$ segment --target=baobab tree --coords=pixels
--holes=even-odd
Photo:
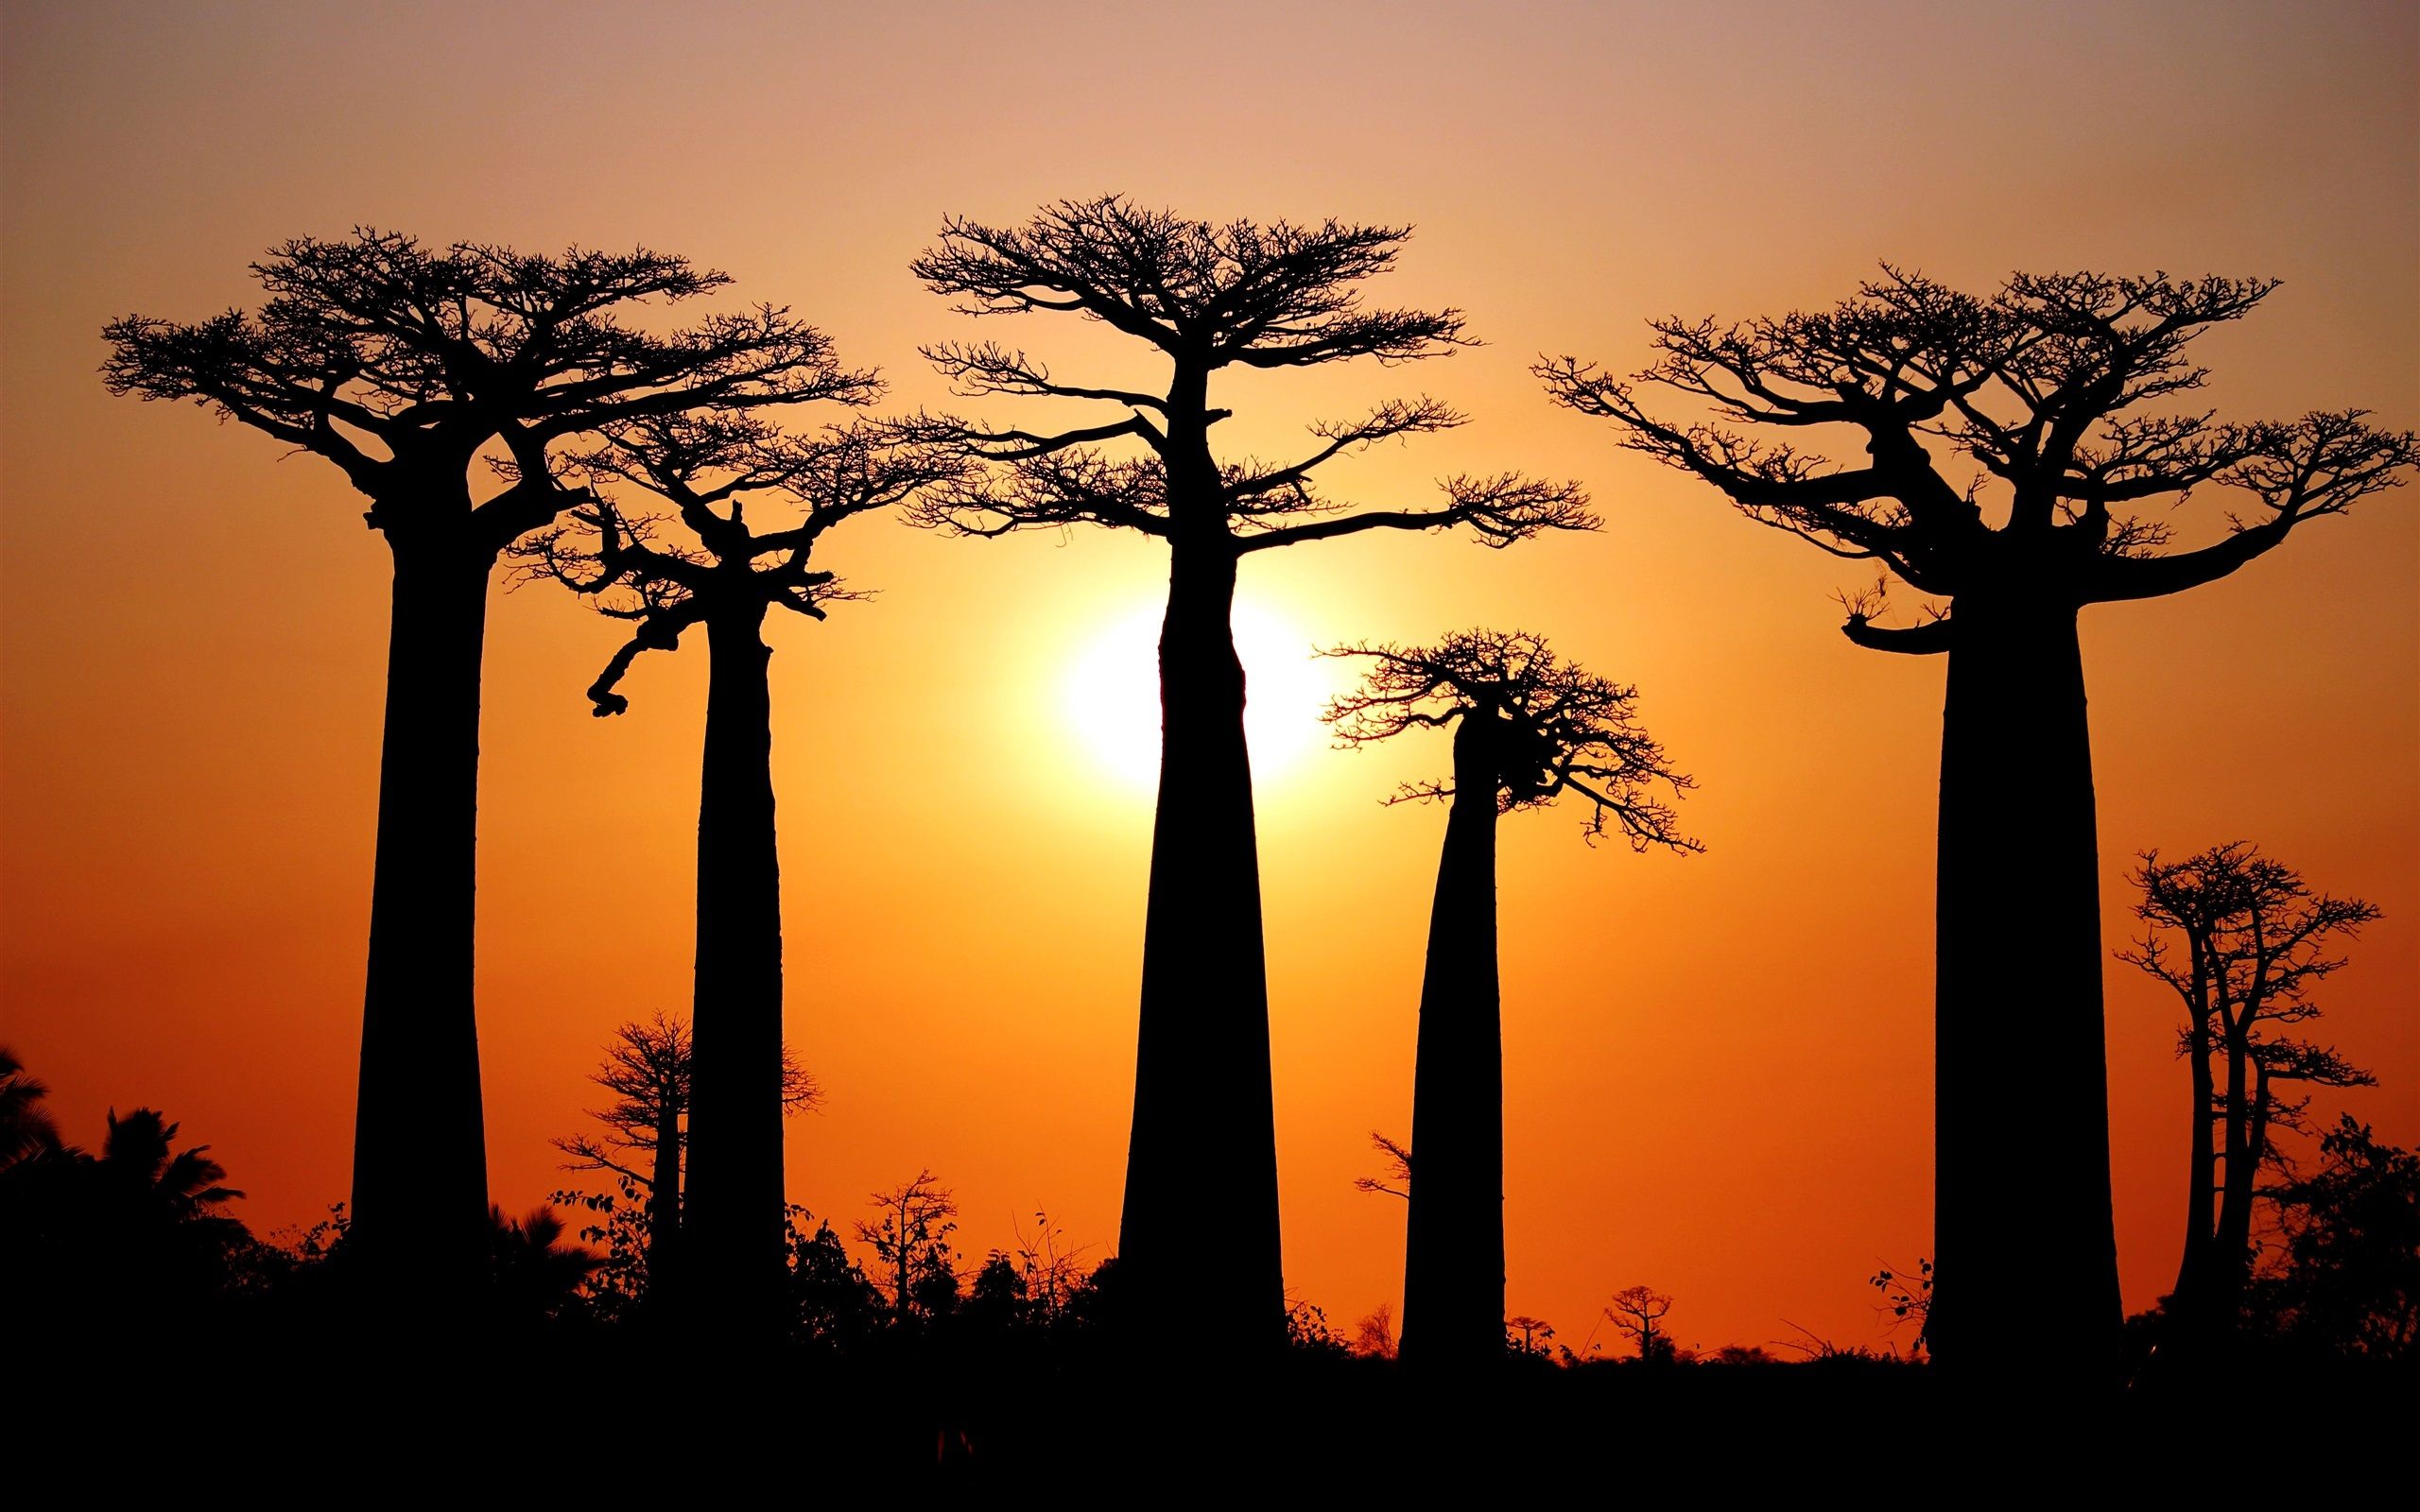
[[[645,1194],[646,1263],[649,1297],[660,1297],[674,1290],[673,1270],[681,1216],[682,1177],[693,1086],[693,1040],[687,1020],[659,1011],[648,1022],[630,1021],[619,1026],[591,1081],[611,1094],[611,1101],[589,1115],[604,1128],[603,1134],[554,1138],[552,1144],[567,1157],[564,1169],[602,1171],[621,1178],[626,1193]],[[821,1101],[821,1089],[785,1046],[781,1057],[781,1101],[786,1116],[808,1109]]]
[[[906,1327],[921,1316],[929,1318],[946,1311],[955,1300],[958,1289],[948,1237],[957,1230],[958,1209],[951,1190],[940,1185],[930,1170],[921,1170],[916,1177],[886,1192],[873,1194],[869,1200],[880,1215],[875,1222],[858,1221],[855,1227],[857,1239],[872,1248],[890,1286],[894,1326]]]
[[[1213,452],[1209,431],[1234,412],[1211,403],[1211,378],[1229,369],[1294,370],[1367,357],[1387,366],[1446,354],[1467,344],[1461,312],[1365,307],[1359,285],[1391,268],[1409,230],[1389,226],[1201,221],[1136,207],[1115,197],[1055,203],[1019,228],[952,218],[912,271],[971,317],[1064,312],[1103,323],[1167,363],[1166,386],[1151,390],[1063,381],[1040,360],[995,343],[934,345],[924,352],[968,397],[1012,396],[1122,408],[1123,415],[1053,431],[924,416],[915,428],[992,464],[982,475],[931,496],[919,509],[925,524],[974,537],[1086,524],[1133,531],[1165,542],[1171,574],[1159,653],[1164,735],[1144,942],[1136,1086],[1118,1255],[1142,1337],[1182,1329],[1215,1348],[1275,1351],[1285,1332],[1263,936],[1252,785],[1242,718],[1247,689],[1229,625],[1239,565],[1248,555],[1374,530],[1464,528],[1491,546],[1594,524],[1578,487],[1505,474],[1448,477],[1430,507],[1351,508],[1320,490],[1322,465],[1379,442],[1443,431],[1463,418],[1437,399],[1387,400],[1360,418],[1314,425],[1304,455],[1276,463]],[[1202,1214],[1216,1214],[1222,1243],[1201,1244]]]
[[[664,335],[625,324],[640,308],[686,302],[725,287],[727,275],[650,250],[532,255],[473,243],[431,249],[407,235],[361,229],[346,238],[288,240],[251,267],[267,301],[189,325],[135,315],[110,323],[104,377],[112,393],[197,404],[335,465],[370,505],[363,519],[385,538],[394,568],[349,1244],[357,1260],[413,1282],[379,1295],[441,1297],[483,1266],[489,1232],[473,978],[475,816],[481,668],[489,581],[499,554],[576,501],[556,479],[555,445],[602,426],[692,411],[733,412],[869,391],[873,377],[838,368],[825,335],[773,305],[710,317]]]
[[[2119,958],[2169,986],[2187,1010],[2178,1054],[2187,1063],[2192,1101],[2187,1233],[2169,1309],[2182,1332],[2174,1345],[2205,1346],[2238,1318],[2253,1268],[2253,1212],[2260,1171],[2278,1160],[2277,1134],[2301,1128],[2310,1097],[2298,1089],[2372,1087],[2377,1078],[2329,1048],[2283,1032],[2321,1017],[2313,988],[2346,963],[2335,950],[2380,914],[2369,902],[2315,894],[2294,870],[2237,841],[2170,864],[2147,851],[2130,879],[2142,894],[2135,910],[2146,930]]]
[[[623,713],[630,704],[618,686],[640,653],[674,649],[692,627],[704,627],[709,671],[699,815],[692,1109],[682,1227],[683,1263],[697,1297],[727,1325],[763,1324],[778,1305],[784,1271],[783,983],[779,865],[771,764],[769,659],[763,624],[775,608],[821,621],[833,603],[858,597],[812,558],[824,534],[849,519],[896,507],[963,465],[947,452],[894,442],[862,423],[798,438],[748,415],[688,413],[614,424],[578,464],[592,495],[560,528],[533,537],[520,551],[534,566],[594,599],[604,614],[634,623],[634,632],[587,691],[598,717]],[[636,513],[629,499],[654,499],[671,509],[661,519]],[[769,530],[766,507],[782,513]]]
[[[2248,315],[2276,285],[2268,280],[2020,274],[1980,298],[1890,268],[1835,309],[1726,324],[1673,318],[1651,323],[1657,363],[1627,381],[1565,356],[1537,369],[1557,403],[1613,422],[1621,444],[1711,484],[1744,514],[1947,602],[1915,626],[1884,627],[1880,588],[1849,596],[1844,634],[1859,647],[1948,657],[1941,777],[1936,954],[1936,1262],[1942,1283],[1927,1337],[1943,1367],[1975,1376],[2114,1367],[2121,1318],[2110,1197],[2097,839],[2078,614],[2084,605],[2173,594],[2228,576],[2301,529],[2399,481],[2415,457],[2415,437],[2374,427],[2359,410],[2314,413],[2288,422],[2224,423],[2191,404],[2206,374],[2187,354],[2198,335]],[[2222,540],[2173,550],[2169,522],[2134,509],[2219,489],[2241,500]],[[1806,444],[1822,429],[1846,434],[1865,460],[1839,466]],[[2021,1020],[2052,1055],[2011,1055],[2006,1025]],[[1650,406],[1657,391],[1703,411],[1699,419],[1667,419]]]
[[[1496,826],[1500,816],[1574,797],[1585,807],[1584,837],[1617,834],[1638,851],[1654,845],[1685,852],[1703,848],[1677,832],[1675,813],[1659,795],[1692,786],[1634,718],[1635,691],[1561,661],[1537,635],[1470,629],[1426,646],[1359,645],[1326,652],[1372,663],[1361,687],[1332,701],[1323,714],[1342,745],[1366,745],[1424,729],[1452,731],[1451,777],[1406,784],[1388,802],[1442,801],[1450,804],[1433,902],[1419,1014],[1411,1145],[1400,1160],[1409,1192],[1401,1355],[1422,1366],[1467,1366],[1499,1358],[1505,1350],[1502,1043],[1496,904]]]
[[[1642,1284],[1628,1287],[1616,1294],[1603,1314],[1617,1330],[1636,1342],[1641,1363],[1669,1363],[1677,1357],[1677,1349],[1660,1325],[1673,1305],[1674,1298]]]

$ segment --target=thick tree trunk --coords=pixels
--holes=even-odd
[[[658,1303],[670,1297],[679,1285],[674,1277],[681,1207],[681,1108],[669,1085],[659,1090],[659,1108],[656,1122],[653,1168],[648,1196],[648,1285]]]
[[[1268,1007],[1252,783],[1243,726],[1245,681],[1229,629],[1236,559],[1222,539],[1176,541],[1161,644],[1163,747],[1146,922],[1134,1107],[1118,1257],[1134,1329],[1156,1346],[1235,1355],[1272,1351],[1282,1340],[1284,1311]]]
[[[2218,1156],[2213,1132],[2214,1082],[2209,1062],[2211,1048],[2206,1031],[2195,1030],[2189,1038],[2187,1057],[2190,1071],[2192,1097],[2192,1136],[2189,1156],[2190,1176],[2184,1247],[2169,1304],[2187,1337],[2200,1335],[2206,1320],[2206,1294],[2212,1247],[2216,1232],[2216,1191],[2218,1183]]]
[[[1433,902],[1419,1017],[1401,1356],[1408,1363],[1445,1370],[1492,1364],[1504,1352],[1503,1090],[1495,879],[1498,765],[1490,750],[1485,714],[1465,714],[1455,737],[1455,786]]]
[[[703,1324],[714,1333],[771,1338],[782,1288],[784,1196],[782,1088],[783,993],[778,862],[770,758],[769,649],[761,639],[759,612],[709,619],[710,679],[700,808],[692,1095],[686,1191],[681,1230],[683,1276]]]
[[[404,1295],[385,1282],[407,1278],[407,1292],[437,1312],[457,1307],[484,1267],[489,1216],[474,987],[476,799],[481,672],[487,583],[494,554],[457,539],[389,535],[394,568],[375,859],[348,1245],[384,1295]]]
[[[2112,1221],[2096,822],[2085,696],[2072,605],[1967,592],[1957,598],[1945,716],[1939,848],[1936,1035],[1936,1277],[1927,1340],[1942,1368],[1980,1386],[2111,1377],[2122,1319]]]
[[[2250,1066],[2250,1045],[2230,1046],[2231,1063],[2227,1160],[2213,1254],[2210,1314],[2216,1325],[2231,1328],[2240,1314],[2253,1259],[2251,1232],[2259,1173],[2267,1143],[2270,1092],[2266,1073]],[[2250,1087],[2242,1085],[2247,1074],[2253,1079]]]

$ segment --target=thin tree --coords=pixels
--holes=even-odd
[[[824,335],[769,304],[657,335],[624,323],[641,306],[681,303],[723,288],[727,276],[655,251],[534,256],[482,244],[433,249],[406,235],[360,229],[347,238],[288,240],[250,269],[268,298],[256,311],[233,310],[191,325],[134,315],[110,323],[104,376],[112,393],[197,404],[334,464],[370,505],[363,518],[386,539],[394,569],[349,1245],[359,1261],[414,1280],[408,1295],[440,1297],[483,1267],[489,1232],[473,981],[475,850],[480,677],[490,573],[505,547],[551,523],[572,499],[554,479],[551,447],[599,426],[702,408],[734,411],[865,391],[872,378],[837,368]]]
[[[2369,902],[2313,893],[2295,870],[2260,854],[2251,843],[2236,841],[2170,864],[2147,851],[2130,879],[2142,894],[2135,909],[2145,933],[2118,957],[2169,985],[2187,1010],[2177,1053],[2188,1065],[2192,1104],[2187,1229],[2179,1272],[2169,1303],[2185,1345],[2204,1344],[2238,1320],[2252,1274],[2254,1214],[2260,1171],[2279,1161],[2278,1133],[2302,1130],[2310,1097],[2298,1089],[2374,1086],[2377,1078],[2326,1047],[2285,1032],[2322,1016],[2312,989],[2346,963],[2335,950],[2380,914]]]
[[[929,416],[918,427],[994,464],[983,476],[933,496],[920,510],[925,524],[974,537],[1086,524],[1133,531],[1165,542],[1171,575],[1159,651],[1164,737],[1145,934],[1135,1098],[1118,1257],[1146,1337],[1182,1327],[1214,1348],[1275,1350],[1285,1330],[1262,925],[1251,775],[1242,721],[1247,689],[1229,625],[1239,563],[1252,554],[1373,530],[1467,528],[1491,546],[1595,524],[1577,487],[1510,475],[1448,477],[1434,507],[1353,509],[1320,490],[1322,465],[1379,442],[1446,430],[1463,418],[1434,398],[1385,401],[1361,418],[1314,425],[1305,455],[1277,463],[1214,452],[1209,431],[1234,412],[1211,403],[1211,378],[1231,369],[1292,370],[1366,357],[1387,366],[1446,354],[1468,342],[1461,312],[1365,308],[1359,285],[1389,269],[1409,232],[1404,227],[1204,221],[1138,208],[1115,197],[1057,203],[1010,229],[953,217],[912,270],[969,316],[1059,312],[1103,323],[1167,363],[1166,387],[1144,389],[1062,381],[1043,362],[994,343],[933,345],[925,353],[968,396],[1015,396],[1119,407],[1124,414],[1063,429],[1002,427]],[[1202,1214],[1216,1214],[1224,1242],[1201,1244]]]
[[[633,622],[636,629],[587,692],[599,717],[626,712],[620,680],[643,651],[675,649],[691,627],[704,627],[709,670],[699,819],[692,1115],[682,1228],[683,1262],[700,1303],[741,1329],[767,1322],[779,1304],[784,1271],[783,979],[778,846],[771,765],[769,656],[763,624],[775,608],[821,621],[831,603],[860,597],[812,559],[822,535],[847,520],[895,507],[961,465],[943,452],[890,442],[864,425],[834,428],[811,438],[786,436],[749,416],[687,414],[616,424],[580,463],[595,495],[562,528],[535,537],[523,550],[553,576],[595,599],[604,614]],[[661,519],[633,513],[624,498],[649,498],[671,507]],[[781,512],[774,528],[764,528],[766,507]]]
[[[874,1250],[877,1262],[888,1275],[895,1325],[905,1327],[921,1312],[930,1316],[943,1294],[954,1297],[956,1288],[947,1239],[957,1228],[958,1209],[951,1190],[940,1185],[930,1170],[921,1170],[915,1178],[889,1191],[871,1194],[870,1201],[880,1212],[877,1221],[856,1223],[856,1237]]]
[[[679,1016],[659,1011],[649,1020],[620,1024],[591,1081],[611,1094],[611,1101],[589,1115],[605,1128],[601,1136],[557,1137],[550,1142],[568,1158],[564,1169],[603,1171],[621,1178],[627,1191],[646,1197],[646,1264],[650,1296],[670,1290],[680,1224],[683,1168],[693,1085],[693,1042],[688,1022]],[[781,1098],[786,1116],[820,1104],[821,1090],[785,1045],[782,1056]]]
[[[1537,369],[1557,403],[1613,422],[1623,445],[1710,483],[1750,518],[1884,572],[1951,607],[1906,628],[1879,625],[1880,589],[1848,598],[1845,635],[1868,649],[1948,656],[1940,799],[1936,1016],[1936,1261],[1945,1283],[1927,1336],[1943,1366],[1978,1375],[2115,1367],[2121,1317],[2111,1212],[2097,839],[2077,611],[2088,604],[2167,596],[2226,576],[2314,521],[2397,483],[2415,457],[2415,438],[2375,428],[2355,409],[2283,422],[2223,423],[2191,401],[2206,375],[2186,353],[2198,335],[2246,315],[2276,285],[2266,280],[2020,274],[1985,298],[1891,269],[1837,308],[1726,325],[1674,318],[1652,323],[1658,362],[1628,382],[1565,356]],[[2133,510],[2215,487],[2243,500],[2223,540],[2173,551],[2167,522]],[[1806,445],[1824,428],[1846,434],[1863,460],[1839,466]],[[2055,1054],[2010,1055],[2005,1026],[2020,1020]],[[1663,418],[1649,407],[1658,389],[1708,414],[1699,421]]]
[[[1432,909],[1418,1023],[1412,1143],[1401,1163],[1410,1182],[1401,1349],[1408,1364],[1459,1367],[1497,1359],[1505,1351],[1502,1039],[1496,907],[1496,826],[1500,816],[1574,797],[1585,805],[1584,835],[1592,842],[1611,830],[1639,851],[1655,845],[1688,852],[1703,847],[1677,833],[1675,813],[1656,793],[1691,786],[1634,718],[1635,692],[1559,660],[1541,638],[1524,633],[1471,629],[1428,646],[1362,645],[1328,651],[1372,663],[1361,688],[1333,700],[1323,714],[1342,745],[1366,745],[1422,729],[1452,731],[1452,776],[1406,785],[1389,800],[1450,803]]]

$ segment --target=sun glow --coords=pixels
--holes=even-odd
[[[1163,610],[1159,605],[1146,605],[1123,613],[1083,647],[1070,668],[1062,695],[1068,718],[1097,766],[1142,792],[1155,790],[1159,765],[1161,727],[1156,650]],[[1317,716],[1338,682],[1333,663],[1315,659],[1312,639],[1284,615],[1241,596],[1232,609],[1231,625],[1247,680],[1246,734],[1256,784],[1283,777],[1326,742]]]

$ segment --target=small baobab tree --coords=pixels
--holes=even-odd
[[[773,305],[713,316],[661,335],[627,323],[633,311],[706,297],[729,284],[725,275],[659,252],[530,254],[473,243],[434,249],[402,234],[360,229],[345,238],[288,240],[251,267],[267,301],[188,325],[135,315],[110,323],[104,375],[112,393],[192,402],[333,464],[369,503],[366,520],[393,556],[390,630],[349,1242],[357,1261],[412,1283],[381,1292],[443,1303],[482,1271],[490,1236],[473,983],[475,848],[480,687],[488,586],[500,552],[550,524],[579,497],[558,485],[553,449],[569,438],[613,424],[697,410],[730,413],[865,391],[873,379],[837,367],[826,336]]]
[[[2276,286],[2269,280],[2019,274],[1985,297],[1890,268],[1836,308],[1729,324],[1674,318],[1652,322],[1657,362],[1627,381],[1565,356],[1537,369],[1558,404],[1612,422],[1622,445],[1709,483],[1744,514],[1948,603],[1913,627],[1885,627],[1881,588],[1849,596],[1844,634],[1862,648],[1946,657],[1937,886],[1935,1255],[1942,1284],[1927,1339],[1942,1367],[1976,1378],[2114,1371],[2121,1319],[2110,1190],[2097,837],[2078,613],[2086,605],[2175,594],[2228,576],[2302,529],[2402,480],[2420,443],[2347,409],[2280,422],[2225,423],[2192,402],[2206,374],[2187,354],[2198,335],[2248,315]],[[2222,539],[2171,550],[2171,524],[2145,508],[2199,490],[2226,490],[2242,501]],[[2055,1055],[2010,1055],[2005,1026],[2022,1019]],[[1863,460],[1836,465],[1810,445],[1820,434],[1844,435]],[[1662,414],[1655,394],[1699,409],[1696,419]],[[2014,1139],[2009,1122],[2020,1108],[2044,1110]]]
[[[2179,1274],[2169,1304],[2187,1346],[2206,1345],[2239,1317],[2254,1262],[2254,1210],[2261,1170],[2279,1162],[2278,1133],[2301,1130],[2310,1098],[2302,1089],[2372,1087],[2377,1078],[2329,1048],[2287,1032],[2322,1016],[2313,989],[2346,962],[2340,946],[2380,914],[2369,902],[2313,893],[2297,871],[2261,854],[2249,842],[2235,842],[2171,863],[2147,851],[2131,879],[2138,889],[2144,934],[2118,957],[2163,982],[2176,993],[2187,1013],[2177,1052],[2188,1068],[2192,1104],[2187,1229]]]
[[[1603,1314],[1621,1332],[1634,1341],[1642,1363],[1670,1363],[1677,1358],[1677,1349],[1662,1326],[1662,1321],[1671,1309],[1675,1298],[1644,1285],[1634,1285],[1616,1293]]]
[[[831,604],[856,596],[812,557],[823,535],[851,518],[893,507],[957,464],[943,453],[893,443],[866,425],[839,426],[810,438],[786,436],[752,417],[710,415],[660,418],[614,426],[579,463],[595,497],[523,549],[532,567],[593,597],[603,613],[634,623],[634,632],[587,692],[599,717],[628,710],[619,683],[643,651],[675,649],[690,627],[704,627],[709,668],[699,821],[692,1107],[682,1221],[683,1267],[701,1306],[743,1329],[765,1323],[778,1306],[784,1276],[783,986],[779,866],[771,762],[769,614],[777,608],[821,621]],[[669,507],[661,517],[639,513],[642,499]]]
[[[680,1223],[683,1167],[693,1086],[693,1040],[686,1019],[660,1011],[649,1020],[620,1024],[591,1081],[610,1094],[610,1101],[589,1114],[603,1128],[602,1134],[559,1137],[551,1142],[566,1158],[564,1169],[601,1171],[619,1178],[627,1196],[645,1196],[646,1272],[651,1297],[670,1293]],[[785,1046],[782,1057],[781,1101],[786,1115],[806,1110],[821,1102],[821,1089]]]
[[[913,1179],[869,1198],[878,1214],[875,1220],[856,1223],[856,1237],[873,1250],[878,1269],[890,1292],[895,1325],[903,1327],[944,1313],[957,1297],[958,1286],[948,1237],[956,1231],[959,1211],[951,1190],[941,1185],[929,1170],[921,1170]]]
[[[1452,730],[1452,776],[1406,785],[1389,801],[1437,800],[1450,803],[1433,904],[1419,1016],[1411,1146],[1400,1160],[1409,1196],[1402,1343],[1407,1363],[1454,1367],[1500,1357],[1504,1349],[1503,1084],[1496,905],[1496,825],[1500,816],[1573,798],[1584,805],[1587,839],[1615,833],[1635,849],[1698,850],[1659,793],[1691,786],[1634,718],[1635,689],[1607,681],[1560,659],[1535,635],[1471,629],[1426,646],[1362,645],[1328,652],[1372,663],[1361,687],[1332,701],[1324,715],[1342,745],[1363,745],[1421,730]]]
[[[925,352],[968,397],[1024,397],[1121,408],[1123,415],[1053,430],[925,416],[915,428],[990,464],[984,472],[921,504],[924,523],[971,537],[1089,524],[1133,531],[1166,543],[1171,576],[1159,651],[1164,735],[1144,942],[1135,1099],[1119,1246],[1120,1271],[1144,1337],[1183,1329],[1216,1349],[1274,1352],[1285,1338],[1266,978],[1252,783],[1243,727],[1246,690],[1229,623],[1240,562],[1257,553],[1375,530],[1464,529],[1491,546],[1594,524],[1578,487],[1506,475],[1448,477],[1434,506],[1355,509],[1321,490],[1320,469],[1361,448],[1458,426],[1463,417],[1437,399],[1387,400],[1360,418],[1315,425],[1304,456],[1273,462],[1213,452],[1210,430],[1234,413],[1211,402],[1212,377],[1232,369],[1286,371],[1364,358],[1388,366],[1447,354],[1467,344],[1460,311],[1369,308],[1359,286],[1392,267],[1406,227],[1194,220],[1106,198],[1050,205],[1019,228],[952,218],[912,271],[972,317],[1063,312],[1103,323],[1166,363],[1166,385],[1146,389],[1063,380],[1041,361],[995,343],[932,345]],[[1203,1211],[1219,1213],[1224,1243],[1199,1243]]]

